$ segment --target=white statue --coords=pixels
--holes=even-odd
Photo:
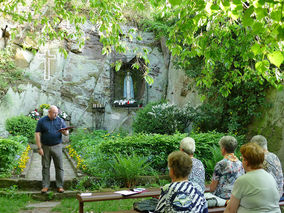
[[[123,97],[128,100],[133,99],[134,99],[134,95],[133,82],[132,78],[129,71],[128,73],[127,71],[127,74],[125,78],[124,79],[124,84]]]

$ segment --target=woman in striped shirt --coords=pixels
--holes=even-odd
[[[161,189],[161,193],[158,204],[155,210],[155,213],[186,213],[207,213],[208,211],[206,200],[203,193],[187,179],[190,173],[192,168],[192,161],[189,155],[181,151],[176,151],[171,153],[168,157],[168,161],[169,173],[172,183],[166,185]]]

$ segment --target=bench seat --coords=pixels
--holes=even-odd
[[[123,196],[123,195],[112,192],[105,192],[91,193],[91,195],[85,196],[81,196],[81,194],[77,194],[77,198],[79,202],[79,213],[84,213],[84,203],[87,202],[105,201],[110,200],[129,199],[133,199],[151,197],[157,197],[159,196],[161,191],[160,188],[150,188],[148,189],[142,193],[140,193],[128,196]],[[223,213],[226,207],[210,207],[212,208],[208,208],[208,212],[211,213]],[[121,211],[116,211],[115,213],[136,213],[139,211],[131,210],[125,210]],[[284,206],[284,201],[280,201],[278,206]],[[104,212],[107,213],[113,213],[115,212]]]

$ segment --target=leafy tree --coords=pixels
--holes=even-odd
[[[239,84],[243,81],[249,81],[256,78],[263,82],[265,79],[273,86],[280,87],[280,83],[283,78],[283,74],[280,67],[284,59],[283,52],[283,41],[284,36],[281,21],[283,14],[283,1],[276,1],[250,0],[245,2],[238,0],[228,1],[230,0],[204,1],[205,0],[189,1],[170,0],[171,4],[164,10],[168,13],[167,20],[176,20],[168,31],[169,38],[167,43],[169,48],[183,67],[188,67],[190,58],[200,57],[203,61],[203,66],[200,74],[197,80],[197,85],[202,85],[209,88],[214,83],[215,79],[214,71],[220,64],[226,68],[226,74],[220,79],[225,85],[218,91],[225,96],[228,96],[233,84]],[[238,63],[234,63],[236,54],[235,52],[239,52],[238,57]]]
[[[283,23],[284,3],[280,0],[249,0],[245,1],[237,0],[195,0],[171,0],[167,1],[157,0],[98,0],[34,0],[30,1],[20,0],[0,2],[0,15],[6,17],[11,17],[13,21],[22,24],[22,30],[27,31],[27,36],[34,37],[40,46],[49,40],[58,39],[72,39],[77,41],[81,48],[85,41],[82,24],[88,21],[95,24],[100,36],[100,40],[103,45],[102,53],[107,54],[114,50],[118,52],[125,52],[127,48],[124,39],[133,39],[134,28],[125,36],[120,25],[128,21],[123,12],[130,7],[133,11],[140,10],[145,10],[150,14],[157,14],[174,24],[168,30],[168,36],[167,45],[174,56],[183,64],[188,65],[187,57],[202,57],[206,63],[202,70],[202,75],[197,83],[210,87],[215,77],[211,74],[219,60],[218,53],[225,48],[215,52],[220,44],[229,45],[228,48],[235,49],[232,44],[213,38],[215,34],[224,35],[230,26],[241,27],[244,32],[254,39],[246,47],[246,51],[240,56],[243,63],[236,67],[231,57],[226,64],[229,71],[222,81],[227,82],[220,91],[226,97],[229,93],[233,84],[242,81],[248,81],[256,76],[261,80],[265,79],[274,86],[280,87],[280,83],[283,78],[282,65],[284,60],[283,51],[283,44],[284,30]],[[147,51],[137,53],[138,57],[143,57],[147,63]],[[73,26],[69,32],[61,26],[69,23]],[[146,74],[150,71],[146,68],[145,73],[146,80],[151,83],[152,79]],[[212,35],[213,40],[209,44],[208,35]],[[253,61],[253,65],[248,63],[249,59]],[[67,55],[66,50],[61,50]],[[240,68],[244,73],[239,73]],[[136,39],[142,39],[138,35]]]

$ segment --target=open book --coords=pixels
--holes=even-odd
[[[62,128],[57,131],[62,131],[74,128],[73,126],[69,126],[69,127]]]
[[[144,192],[145,190],[145,188],[134,188],[136,189],[125,190],[113,192],[116,193],[126,196],[132,195]]]

